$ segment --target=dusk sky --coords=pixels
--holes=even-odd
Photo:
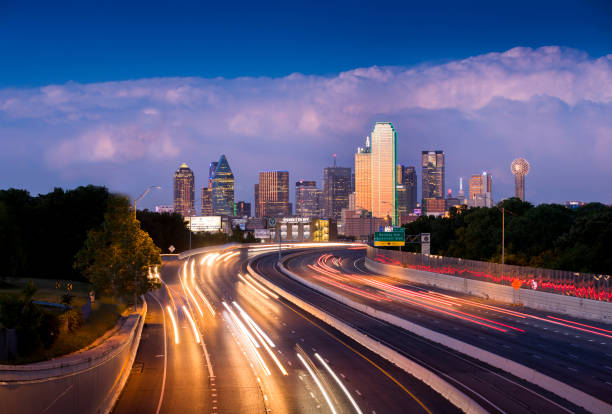
[[[35,194],[87,184],[106,185],[110,190],[136,196],[149,185],[162,185],[164,190],[151,193],[138,207],[172,204],[172,175],[183,161],[195,171],[198,212],[200,187],[205,185],[209,163],[225,153],[236,178],[236,200],[253,200],[253,187],[259,170],[278,169],[290,171],[290,180],[315,179],[320,186],[323,170],[337,153],[339,165],[353,167],[353,155],[377,121],[392,121],[398,134],[398,163],[418,167],[421,150],[444,150],[446,154],[446,187],[456,192],[460,175],[466,184],[471,175],[487,170],[493,175],[493,201],[514,195],[510,162],[521,155],[532,164],[526,180],[526,200],[536,203],[572,200],[612,202],[612,4],[608,1],[515,1],[501,7],[494,2],[435,2],[434,6],[405,2],[300,2],[288,7],[289,2],[259,2],[192,5],[182,2],[57,2],[0,1],[0,188],[24,188]]]

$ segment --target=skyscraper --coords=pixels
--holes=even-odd
[[[398,210],[400,214],[411,214],[416,207],[417,201],[417,175],[415,169],[415,167],[398,165],[397,168],[397,186]]]
[[[184,217],[192,216],[196,216],[195,205],[195,181],[193,172],[186,163],[182,163],[174,175],[174,181],[173,185],[174,189],[174,211],[180,214]]]
[[[212,188],[212,182],[218,163],[217,161],[213,161],[209,164],[208,183],[208,187],[211,188]]]
[[[260,205],[259,200],[259,184],[257,183],[255,184],[254,185],[254,203],[255,213],[255,217],[261,217]]]
[[[444,199],[445,177],[445,157],[443,151],[422,151],[422,199],[431,198]]]
[[[296,182],[295,192],[296,196],[296,215],[300,217],[320,217],[320,207],[319,207],[321,192],[316,186],[316,181],[311,181],[301,180]]]
[[[349,198],[351,191],[351,168],[345,167],[336,167],[334,157],[334,166],[325,168],[324,170],[323,189],[323,200],[322,204],[324,216],[338,220],[341,218],[341,212],[343,208],[348,208]]]
[[[361,210],[372,211],[371,192],[371,150],[369,137],[366,137],[366,143],[365,147],[359,147],[355,156],[355,208],[357,211]]]
[[[209,187],[202,187],[201,192],[201,216],[209,216],[213,215],[212,200],[212,189]]]
[[[234,177],[225,155],[223,154],[218,161],[212,180],[212,201],[213,213],[216,215],[221,215],[234,216]]]
[[[258,198],[260,215],[264,217],[291,216],[291,205],[289,202],[289,173],[286,171],[268,171],[259,173]]]
[[[397,210],[397,199],[396,190],[397,180],[396,176],[397,154],[397,137],[396,132],[393,126],[390,122],[377,122],[371,134],[371,199],[372,206],[371,210],[374,217],[391,217],[392,224],[396,225],[398,223]]]
[[[247,202],[243,201],[239,201],[235,203],[235,216],[240,217],[250,217],[251,215],[251,204]]]
[[[493,203],[491,195],[492,191],[492,176],[485,171],[482,174],[472,175],[469,182],[469,196],[468,205],[474,207],[491,207]]]

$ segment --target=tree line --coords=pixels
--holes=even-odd
[[[603,274],[612,274],[612,207],[597,203],[590,203],[576,209],[570,209],[558,204],[541,204],[536,206],[515,197],[501,202],[494,208],[452,208],[449,217],[424,216],[411,223],[404,225],[407,236],[426,232],[431,234],[431,253],[445,256],[501,263],[502,219],[502,208],[505,212],[505,263],[509,264]],[[417,244],[406,244],[405,250],[418,252],[421,246]]]

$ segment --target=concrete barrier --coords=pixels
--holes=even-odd
[[[140,312],[127,317],[116,333],[94,348],[48,361],[24,365],[0,365],[0,414],[61,413],[110,413],[130,374],[138,347],[147,309],[145,301]]]
[[[603,322],[612,323],[612,303],[527,289],[521,289],[515,290],[510,286],[455,276],[423,271],[381,263],[366,257],[365,266],[372,272],[388,275],[410,282],[434,286],[444,289],[468,294],[507,303],[519,303],[527,307],[566,315],[579,318]]]
[[[350,307],[383,321],[411,332],[424,338],[486,363],[536,385],[563,398],[576,405],[584,408],[590,412],[605,414],[612,412],[612,406],[580,390],[526,366],[511,360],[443,334],[429,329],[396,316],[359,303],[317,284],[310,282],[290,271],[282,264],[296,255],[286,256],[279,265],[282,272],[291,278],[309,287]]]
[[[258,281],[268,288],[310,314],[323,321],[378,355],[386,359],[431,387],[454,405],[466,413],[473,414],[479,414],[488,412],[477,403],[451,384],[435,373],[420,365],[394,350],[346,323],[338,319],[270,282],[254,270],[249,262],[247,268],[250,274]],[[308,282],[300,280],[301,283]]]

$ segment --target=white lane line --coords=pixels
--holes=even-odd
[[[340,387],[347,397],[355,409],[358,414],[362,414],[362,412],[357,404],[347,389],[331,368],[318,353],[315,353],[315,356],[321,363],[326,369]],[[357,389],[356,392],[360,397],[361,395]]]
[[[325,390],[323,386],[318,377],[317,377],[312,369],[299,353],[297,355],[300,360],[311,376],[317,385],[319,389],[323,395],[330,409],[333,414],[337,414],[334,406],[329,396]]]
[[[165,314],[163,306],[153,293],[149,295],[157,302],[161,309],[163,318],[164,344],[164,361],[162,381],[161,389],[158,404],[156,410],[156,414],[159,414],[161,409],[165,390],[166,379],[167,369],[167,340],[166,327]]]

